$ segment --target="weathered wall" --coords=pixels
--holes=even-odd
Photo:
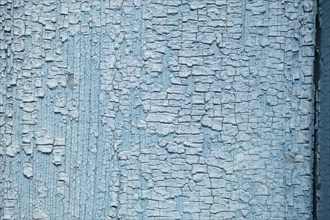
[[[320,49],[319,70],[319,109],[318,134],[318,144],[320,160],[320,166],[318,182],[319,196],[318,207],[318,216],[320,220],[328,220],[330,217],[330,97],[329,99],[330,91],[330,12],[330,1],[324,0],[320,0],[320,29],[319,34],[320,40],[319,45]]]
[[[177,0],[114,0],[110,1],[28,0],[0,0],[1,18],[1,95],[0,99],[1,177],[1,219],[247,219],[310,219],[312,212],[312,145],[314,30],[315,9],[314,1],[288,0],[203,0],[199,1]]]

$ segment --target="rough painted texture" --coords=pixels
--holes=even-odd
[[[1,58],[0,136],[1,156],[1,219],[310,219],[312,214],[312,145],[314,31],[315,1],[287,0],[203,0],[199,1],[159,0],[66,1],[62,0],[0,0],[1,18],[0,40]]]
[[[318,133],[318,144],[320,161],[319,180],[319,188],[318,215],[320,220],[328,220],[330,217],[330,101],[329,97],[330,91],[330,26],[330,1],[322,0],[320,2],[320,65],[319,96],[319,110]]]

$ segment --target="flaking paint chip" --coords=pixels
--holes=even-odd
[[[33,176],[33,165],[29,162],[25,162],[23,165],[23,172],[24,176],[28,178],[32,178]]]

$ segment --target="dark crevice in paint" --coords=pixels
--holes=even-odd
[[[317,0],[316,10],[315,31],[315,50],[314,71],[314,75],[313,79],[314,83],[314,141],[313,154],[314,152],[313,159],[313,213],[313,220],[317,220],[318,218],[317,214],[318,212],[317,208],[318,206],[318,178],[319,174],[318,169],[319,165],[318,153],[318,97],[319,86],[320,70],[320,56],[319,51],[321,36],[320,16],[319,9],[319,0]]]

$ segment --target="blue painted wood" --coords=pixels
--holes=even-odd
[[[319,114],[318,135],[320,164],[319,187],[318,215],[318,219],[323,220],[328,220],[330,217],[330,101],[329,97],[330,93],[330,28],[330,1],[322,0],[320,2],[320,63],[319,97]]]
[[[310,219],[312,215],[313,115],[313,74],[315,23],[316,8],[314,1],[244,0],[57,0],[0,0],[0,184],[0,219],[7,219],[190,219]]]

